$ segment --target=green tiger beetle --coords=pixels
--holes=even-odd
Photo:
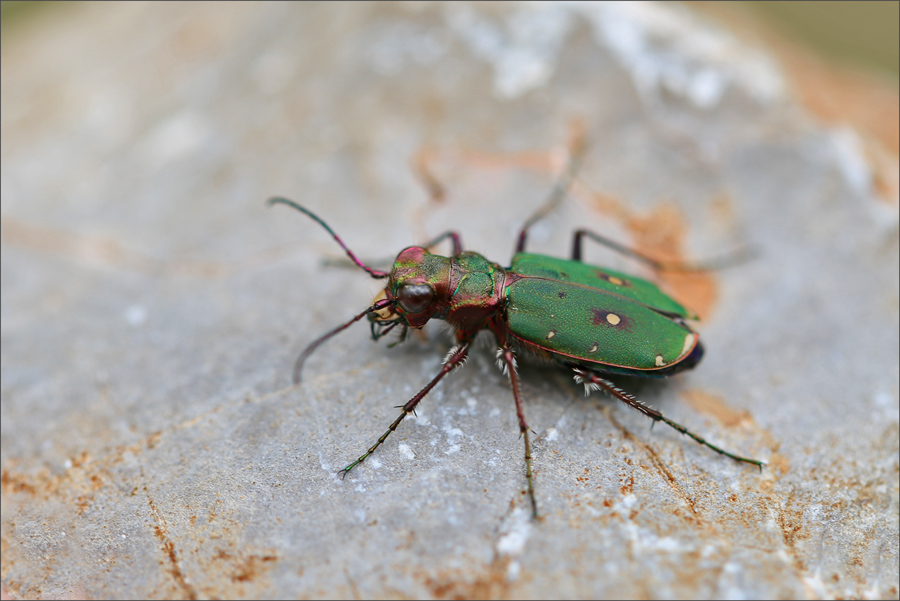
[[[538,517],[533,481],[530,431],[525,418],[515,355],[524,350],[572,369],[576,383],[585,385],[585,395],[594,390],[604,391],[657,422],[662,422],[721,455],[762,468],[764,462],[728,452],[673,421],[606,379],[609,374],[661,378],[696,367],[704,352],[698,336],[685,322],[698,317],[648,280],[582,262],[582,243],[587,238],[659,270],[700,271],[715,269],[716,265],[659,262],[583,228],[575,232],[571,260],[524,252],[529,228],[558,205],[569,185],[564,179],[557,185],[550,200],[524,224],[510,267],[503,267],[474,252],[464,251],[459,233],[450,230],[424,245],[407,247],[398,254],[389,272],[367,267],[319,216],[293,201],[278,197],[269,199],[269,205],[282,204],[295,208],[321,225],[343,249],[352,262],[376,279],[387,279],[387,285],[364,311],[310,343],[294,363],[293,380],[298,385],[305,360],[324,342],[366,316],[370,322],[372,337],[376,341],[399,326],[399,342],[403,342],[410,327],[420,329],[431,319],[445,320],[454,330],[456,345],[449,351],[438,374],[402,406],[402,412],[370,449],[339,472],[343,477],[375,451],[445,375],[464,365],[477,334],[486,328],[496,336],[498,365],[509,378],[525,449],[525,479],[533,517]],[[428,249],[447,239],[453,245],[450,257],[430,253]]]

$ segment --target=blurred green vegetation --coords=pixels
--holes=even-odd
[[[800,1],[783,0],[779,1],[743,1],[743,5],[792,40],[803,42],[828,58],[870,69],[885,71],[897,76],[900,71],[900,2],[893,0]]]
[[[5,32],[12,28],[16,28],[35,19],[40,15],[55,10],[67,3],[61,0],[34,1],[14,0],[2,0],[0,3],[0,28]]]
[[[739,2],[790,39],[804,42],[827,58],[891,73],[896,77],[900,72],[900,2],[893,0],[844,0],[812,1],[808,0],[754,1]],[[35,20],[42,14],[59,9],[70,2],[44,2],[4,0],[0,3],[0,19],[4,31]]]

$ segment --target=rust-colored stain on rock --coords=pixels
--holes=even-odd
[[[507,578],[508,568],[511,560],[507,557],[500,557],[485,566],[481,572],[476,574],[466,574],[459,570],[439,570],[432,576],[425,577],[424,582],[436,599],[504,599],[515,597],[510,583]]]
[[[667,262],[691,262],[691,258],[686,256],[684,250],[688,229],[682,214],[675,205],[668,203],[659,204],[652,212],[640,214],[629,209],[624,201],[580,186],[576,189],[587,198],[589,205],[599,212],[612,218],[625,226],[632,235],[630,246],[635,250],[656,260]],[[661,271],[654,276],[664,289],[702,318],[709,316],[712,312],[718,297],[717,281],[712,272],[704,271],[691,272]],[[723,201],[721,197],[715,203],[716,210],[721,213]]]
[[[751,414],[747,411],[737,411],[728,406],[721,397],[698,389],[691,389],[683,392],[682,396],[688,403],[692,407],[699,412],[709,415],[714,418],[725,427],[730,428],[755,425]]]

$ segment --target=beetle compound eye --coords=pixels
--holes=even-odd
[[[430,304],[434,296],[434,290],[429,286],[425,284],[403,284],[399,290],[399,303],[403,310],[408,313],[418,313],[424,311]]]

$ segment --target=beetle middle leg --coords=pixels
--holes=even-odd
[[[747,463],[757,466],[761,470],[765,462],[744,457],[727,451],[713,444],[679,424],[671,420],[658,411],[649,407],[632,395],[619,388],[609,381],[588,370],[575,368],[575,382],[584,384],[586,395],[592,390],[602,390],[654,420],[654,422],[661,421],[682,434],[688,436],[700,444],[705,446],[720,454],[739,462]]]
[[[514,352],[507,346],[501,346],[497,352],[498,362],[509,378],[512,391],[514,396],[521,435],[523,436],[525,445],[525,456],[527,489],[532,510],[532,518],[538,518],[538,511],[534,491],[530,434],[530,430],[525,419],[519,384],[517,368]]]
[[[407,415],[414,412],[417,405],[446,374],[463,365],[468,355],[469,344],[460,344],[452,349],[445,360],[440,372],[421,390],[404,405],[398,406],[404,410],[378,440],[363,454],[353,462],[342,469],[339,473],[343,477],[375,451],[399,425]]]

